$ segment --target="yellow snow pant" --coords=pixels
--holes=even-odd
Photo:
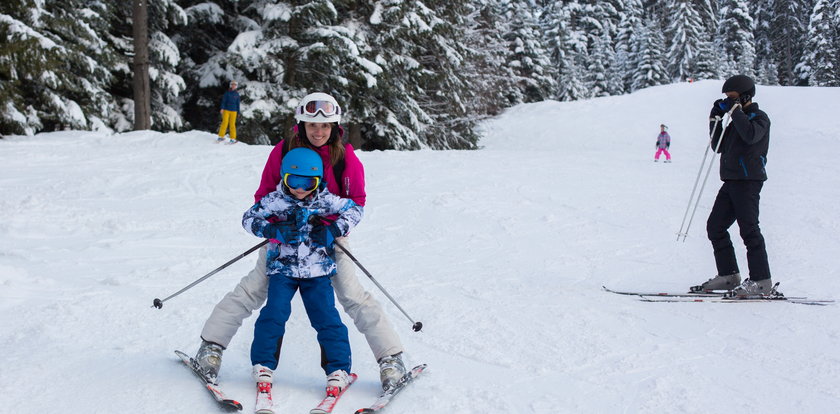
[[[237,112],[233,111],[223,110],[222,117],[222,121],[220,129],[218,135],[221,139],[225,136],[225,132],[228,127],[230,127],[230,138],[235,140],[237,139],[236,126],[236,122]]]

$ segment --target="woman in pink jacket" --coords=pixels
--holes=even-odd
[[[276,190],[281,180],[281,167],[284,154],[294,148],[303,147],[312,149],[321,156],[324,167],[324,178],[331,193],[350,199],[364,207],[366,198],[363,166],[357,157],[351,144],[342,141],[343,129],[339,124],[342,113],[341,108],[333,97],[324,93],[312,93],[303,98],[295,113],[296,123],[291,137],[278,143],[271,152],[265,165],[260,184],[255,194],[255,202],[259,202],[264,196]],[[360,332],[364,334],[379,365],[383,390],[391,387],[406,373],[401,357],[403,346],[380,305],[360,284],[355,272],[355,263],[340,249],[335,250],[337,272],[331,281],[337,298]],[[257,309],[261,308],[266,299],[268,283],[266,272],[266,247],[261,247],[255,268],[230,292],[217,304],[205,324],[201,334],[202,342],[195,358],[205,372],[205,377],[216,379],[220,367],[222,352],[229,344],[244,319]],[[337,240],[349,250],[349,241],[346,236]]]

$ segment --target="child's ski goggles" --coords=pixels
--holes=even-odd
[[[297,108],[298,115],[316,116],[320,112],[323,116],[327,117],[335,115],[341,115],[341,110],[339,106],[329,101],[313,100]]]
[[[293,189],[302,189],[305,191],[311,191],[316,189],[320,184],[320,177],[314,176],[304,176],[287,173],[283,176],[283,182],[288,188]]]

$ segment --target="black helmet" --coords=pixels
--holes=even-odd
[[[740,93],[742,101],[749,101],[755,94],[755,83],[751,78],[745,75],[735,75],[726,80],[722,88],[722,93],[734,91]]]

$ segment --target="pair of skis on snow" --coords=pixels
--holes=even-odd
[[[806,297],[788,297],[780,294],[762,295],[733,295],[731,291],[726,291],[722,290],[712,291],[681,293],[655,292],[633,291],[618,291],[602,286],[604,291],[616,294],[634,296],[638,297],[640,301],[649,302],[672,302],[739,303],[776,302],[783,302],[796,304],[822,306],[834,304],[835,301],[831,299],[813,299]]]
[[[220,387],[212,380],[205,377],[196,361],[185,353],[177,350],[175,352],[181,360],[201,381],[214,399],[224,408],[230,411],[241,411],[243,407],[241,403],[226,396]],[[378,412],[385,408],[390,401],[426,369],[426,365],[422,364],[415,367],[398,381],[396,385],[382,393],[373,404],[368,407],[357,410],[355,414]],[[350,374],[350,382],[340,393],[334,394],[329,393],[316,407],[310,410],[310,414],[330,414],[340,398],[357,378],[357,374]],[[270,384],[268,386],[258,387],[256,405],[255,410],[256,414],[275,414],[273,403]]]
[[[310,414],[330,414],[340,398],[347,389],[354,383],[357,378],[357,374],[350,374],[349,380],[346,387],[338,392],[328,389],[326,397],[314,408],[310,410]],[[272,390],[272,383],[257,383],[257,397],[255,407],[255,414],[275,414],[273,403]]]

